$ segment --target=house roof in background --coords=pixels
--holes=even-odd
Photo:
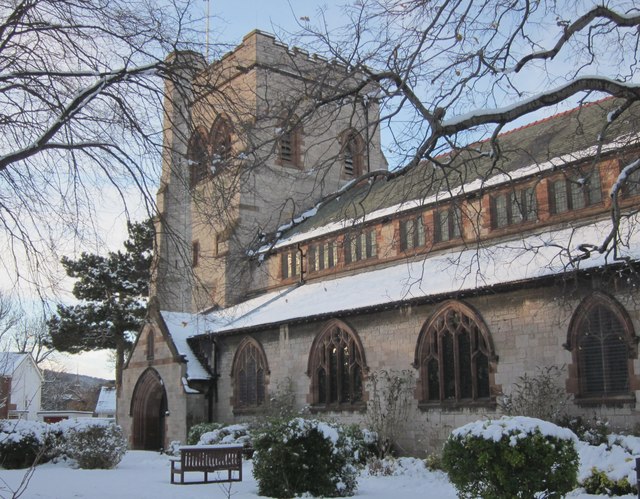
[[[100,391],[96,405],[95,412],[99,414],[115,415],[116,411],[116,391],[115,387],[107,387],[103,386]]]
[[[19,366],[23,362],[28,359],[31,355],[27,353],[9,352],[0,352],[0,376],[12,376],[15,371]]]

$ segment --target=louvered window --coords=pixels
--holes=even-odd
[[[582,395],[604,397],[629,393],[628,344],[626,340],[627,335],[623,324],[609,308],[603,305],[598,305],[593,307],[581,321],[578,327],[578,338],[577,343],[580,374],[581,390]]]
[[[350,179],[360,176],[364,171],[364,157],[365,149],[363,140],[357,132],[353,130],[344,133],[341,140],[342,144],[342,151],[341,151],[343,167],[342,178]]]

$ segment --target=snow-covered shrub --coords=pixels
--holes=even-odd
[[[476,498],[511,498],[560,497],[575,488],[579,461],[575,445],[577,438],[571,431],[546,421],[525,417],[504,417],[497,420],[478,421],[454,430],[445,443],[442,461],[451,481],[461,497]]]
[[[637,493],[636,487],[631,485],[627,477],[623,477],[617,480],[610,478],[605,471],[593,467],[591,471],[591,475],[579,484],[584,488],[586,493],[596,495],[600,495],[617,496]]]
[[[343,427],[344,435],[351,443],[351,445],[354,450],[353,456],[357,463],[363,466],[367,464],[367,462],[376,456],[378,445],[378,434],[367,429],[362,429],[357,425],[353,424]]]
[[[179,456],[180,454],[180,449],[181,445],[182,445],[180,441],[171,441],[166,449],[164,449],[164,453],[170,456]]]
[[[288,421],[272,422],[260,428],[255,435],[253,440],[255,449],[253,473],[257,481],[260,495],[279,498],[290,497],[306,493],[316,496],[327,496],[332,497],[353,495],[357,486],[357,462],[354,455],[361,444],[354,441],[353,436],[349,436],[342,426],[325,422],[296,418]]]
[[[200,440],[202,434],[216,430],[221,429],[224,425],[220,423],[199,423],[191,426],[188,432],[187,441],[187,445],[196,445]]]
[[[249,433],[249,424],[234,424],[236,425],[222,426],[209,432],[202,433],[197,444],[202,445],[229,444],[241,444],[247,447],[251,445],[251,437]]]
[[[19,420],[0,420],[0,466],[6,469],[14,469],[25,468],[51,459],[54,444],[54,438],[50,431],[49,425],[40,422]]]
[[[110,420],[93,418],[82,418],[84,419],[62,421],[56,424],[63,430],[64,440],[63,448],[66,455],[77,462],[78,466],[83,469],[107,469],[114,468],[122,459],[127,449],[127,443],[123,433],[121,427]]]
[[[605,443],[597,445],[591,445],[582,441],[578,443],[578,450],[580,457],[580,465],[578,475],[579,484],[589,493],[595,494],[622,495],[636,492],[636,483],[635,456],[640,455],[640,438],[632,436],[610,435]]]

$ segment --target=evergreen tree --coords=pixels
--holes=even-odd
[[[61,262],[69,276],[76,279],[72,293],[81,303],[72,306],[58,305],[57,312],[48,322],[52,344],[57,350],[72,353],[103,349],[114,349],[116,353],[116,385],[120,386],[125,355],[142,325],[146,312],[154,234],[153,223],[149,221],[128,224],[129,238],[124,244],[126,251],[109,252],[106,257],[83,252],[77,261],[63,256]]]

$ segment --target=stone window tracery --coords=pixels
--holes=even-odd
[[[419,337],[416,352],[415,367],[419,369],[420,382],[419,397],[421,403],[449,403],[458,404],[473,403],[477,401],[491,401],[492,372],[495,359],[491,340],[487,329],[479,315],[466,305],[452,301],[441,306],[424,326]]]
[[[318,335],[314,341],[310,353],[308,369],[308,373],[311,378],[311,398],[314,406],[338,409],[347,408],[363,404],[364,396],[364,376],[367,369],[363,349],[358,337],[350,328],[340,321],[332,321]]]
[[[233,403],[234,409],[246,409],[255,408],[264,404],[266,399],[266,380],[269,373],[266,356],[262,347],[257,341],[252,338],[247,337],[239,345],[234,358],[232,368],[232,375],[234,382],[234,392]]]

